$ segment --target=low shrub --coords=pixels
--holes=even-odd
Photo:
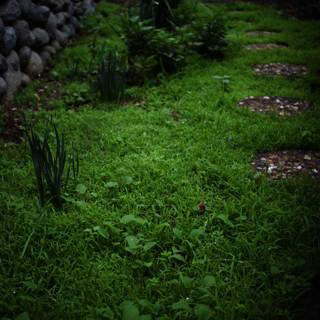
[[[224,52],[228,44],[226,37],[226,29],[224,21],[221,16],[216,15],[209,19],[202,19],[193,23],[193,27],[196,37],[196,51],[200,54],[206,56],[210,58],[221,58],[224,56]]]
[[[79,171],[79,160],[77,152],[73,149],[71,153],[68,154],[65,147],[64,135],[60,133],[51,119],[47,124],[43,135],[39,134],[35,129],[34,126],[26,125],[26,136],[30,149],[36,178],[39,197],[39,204],[42,208],[48,199],[56,209],[62,209],[62,193],[67,187],[70,175],[71,174],[74,181],[76,181]]]

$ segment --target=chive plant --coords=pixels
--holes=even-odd
[[[48,197],[56,209],[62,209],[62,191],[67,187],[71,170],[73,180],[76,181],[79,171],[79,161],[78,154],[73,147],[72,149],[72,153],[68,156],[65,146],[65,142],[64,135],[59,133],[57,127],[51,119],[46,125],[45,132],[43,137],[35,130],[34,126],[26,126],[26,133],[27,139],[30,149],[34,167],[39,197],[39,203],[42,208],[44,206]],[[53,143],[51,143],[50,139],[53,128]]]

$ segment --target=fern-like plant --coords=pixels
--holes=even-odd
[[[39,197],[39,203],[42,208],[45,204],[47,200],[50,200],[56,209],[62,209],[62,191],[67,187],[69,179],[70,171],[73,179],[76,180],[79,172],[79,161],[78,154],[73,148],[72,153],[68,156],[65,146],[64,135],[59,133],[55,124],[51,120],[47,123],[43,137],[35,130],[34,126],[26,125],[26,136],[30,149],[35,172]],[[53,140],[51,144],[51,134],[53,130]]]

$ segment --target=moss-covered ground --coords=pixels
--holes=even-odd
[[[173,76],[159,78],[158,84],[149,84],[127,90],[131,97],[125,105],[118,106],[90,102],[90,84],[78,78],[72,79],[66,77],[68,57],[88,57],[88,45],[95,38],[119,49],[124,45],[119,36],[119,6],[100,1],[96,13],[87,19],[85,32],[75,44],[62,53],[51,75],[62,87],[51,81],[45,83],[49,97],[39,96],[38,88],[45,85],[39,81],[27,88],[16,100],[18,105],[33,106],[38,103],[37,112],[29,112],[29,116],[42,120],[52,115],[69,144],[74,143],[79,150],[80,170],[78,194],[68,196],[63,211],[57,212],[49,206],[42,212],[37,208],[35,179],[27,143],[17,145],[1,141],[0,232],[0,315],[7,318],[36,319],[290,319],[294,316],[295,299],[309,284],[310,279],[319,271],[320,213],[320,183],[307,176],[280,181],[270,181],[263,175],[256,173],[250,164],[252,157],[258,152],[288,149],[320,150],[320,99],[319,86],[320,22],[304,22],[284,17],[269,8],[240,3],[232,7],[243,11],[229,14],[230,5],[209,5],[210,10],[225,10],[230,44],[224,60],[215,62],[194,56],[182,71]],[[313,102],[313,109],[294,117],[284,117],[254,113],[237,107],[237,102],[244,97],[263,95],[289,96]],[[257,77],[251,70],[252,63],[287,62],[307,65],[311,71],[308,76],[288,78]],[[288,49],[253,52],[242,47],[246,44],[258,42],[286,42]],[[251,29],[278,29],[275,35],[254,38],[245,33]],[[230,76],[228,88],[215,76]],[[205,213],[197,207],[202,201],[206,205]],[[60,93],[52,96],[54,89]]]

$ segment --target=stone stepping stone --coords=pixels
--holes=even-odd
[[[252,66],[254,71],[257,75],[278,76],[300,76],[305,75],[309,72],[308,71],[307,67],[303,65],[288,64],[282,63],[271,63],[267,64],[256,64]]]
[[[251,163],[258,172],[262,172],[266,174],[269,178],[274,179],[283,179],[297,175],[301,173],[306,173],[310,175],[315,178],[320,179],[320,152],[314,151],[306,151],[293,150],[289,151],[282,151],[266,153],[262,153],[258,155],[253,159]]]
[[[288,45],[284,44],[270,43],[262,43],[260,44],[250,44],[245,46],[246,49],[254,51],[256,50],[260,50],[277,49],[284,49],[288,48]]]
[[[290,116],[298,113],[305,110],[310,107],[310,103],[306,101],[297,100],[293,98],[287,97],[272,96],[254,97],[252,96],[239,101],[238,106],[246,108],[254,112],[274,112],[281,116]]]
[[[269,36],[279,33],[279,32],[271,30],[251,30],[253,31],[249,31],[248,30],[247,35],[252,36],[258,37],[259,36]]]

